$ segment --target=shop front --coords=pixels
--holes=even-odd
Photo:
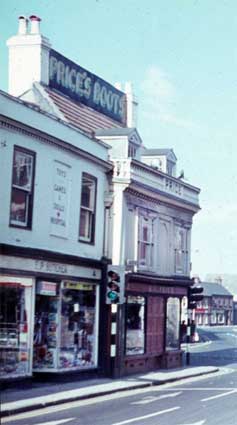
[[[62,258],[58,256],[53,259],[23,258],[19,256],[1,255],[0,260],[0,266],[1,272],[0,285],[0,374],[2,379],[29,377],[33,374],[48,373],[60,373],[89,370],[93,371],[99,367],[99,314],[103,314],[99,308],[103,264],[99,261],[77,259],[77,263],[72,264],[72,257],[70,262],[61,262]],[[23,250],[25,255],[26,250],[19,249],[20,254]]]
[[[180,366],[182,361],[182,353],[180,349],[180,334],[181,308],[182,298],[187,294],[187,287],[189,280],[182,282],[177,282],[173,279],[161,279],[150,278],[148,279],[144,276],[134,274],[127,277],[126,290],[126,301],[124,311],[125,322],[124,353],[123,360],[121,364],[121,374],[123,375],[148,371],[163,368],[170,368]]]

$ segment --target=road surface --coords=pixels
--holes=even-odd
[[[192,362],[201,362],[201,364],[217,364],[221,366],[219,372],[209,376],[188,379],[181,382],[121,393],[51,407],[2,419],[2,424],[7,423],[14,425],[59,425],[63,424],[82,425],[128,425],[132,424],[143,425],[237,425],[237,359],[236,355],[237,343],[237,328],[206,329],[208,336],[206,342],[190,347]]]

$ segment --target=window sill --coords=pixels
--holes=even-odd
[[[78,241],[80,243],[91,245],[95,245],[95,241],[93,241],[82,239],[79,238]]]

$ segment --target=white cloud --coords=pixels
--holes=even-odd
[[[176,126],[178,127],[189,128],[193,127],[193,123],[188,120],[178,117],[174,110],[177,97],[176,90],[170,78],[163,70],[156,66],[150,66],[146,72],[145,78],[141,85],[142,94],[143,102],[143,109],[145,114],[151,119],[159,120]]]

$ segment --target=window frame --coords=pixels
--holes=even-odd
[[[138,246],[138,264],[139,268],[149,269],[153,269],[154,263],[153,265],[154,260],[154,217],[148,216],[149,215],[144,215],[140,213],[138,219],[138,242],[137,240]],[[148,235],[147,239],[146,241],[143,237],[143,231],[145,222],[147,223]],[[144,256],[142,259],[141,257],[141,253],[142,247],[143,245],[146,253],[145,256],[145,263],[143,260]]]
[[[80,205],[79,222],[78,241],[84,243],[90,244],[94,244],[95,240],[95,220],[96,216],[97,196],[97,178],[94,176],[85,172],[82,172],[81,185],[81,200]],[[91,207],[87,207],[89,206],[82,205],[83,189],[83,179],[86,179],[91,181],[94,185],[93,201],[93,206]],[[82,213],[83,213],[87,212],[86,217],[90,216],[87,224],[90,235],[89,237],[83,236],[81,234],[81,227]]]
[[[125,337],[124,352],[125,356],[130,356],[128,357],[137,356],[141,356],[145,355],[147,350],[146,345],[147,345],[146,341],[147,337],[147,297],[143,294],[134,293],[130,293],[126,295],[125,310]],[[128,319],[129,315],[128,311],[129,305],[136,305],[136,304],[141,306],[143,310],[142,312],[143,316],[142,318],[141,316],[141,327],[138,327],[133,329],[128,327]],[[130,349],[130,353],[129,350],[128,343],[129,339],[129,335],[128,335],[130,331],[137,331],[141,333],[142,335],[142,351],[138,352],[138,351],[131,352],[131,346]],[[132,302],[132,299],[136,299],[137,297],[137,302]],[[141,301],[143,298],[143,302],[138,302]]]
[[[134,143],[130,142],[128,144],[128,158],[136,158],[137,151],[137,147]]]
[[[176,226],[175,231],[175,250],[174,248],[175,254],[175,273],[178,274],[183,274],[187,273],[187,268],[188,242],[187,240],[188,236],[187,229],[181,226]]]
[[[11,194],[10,202],[9,217],[9,227],[11,227],[28,230],[32,230],[33,207],[34,193],[34,187],[36,164],[36,152],[33,151],[18,145],[14,145],[13,153],[12,166]],[[16,152],[19,152],[28,155],[32,157],[32,165],[30,187],[28,188],[19,185],[14,182],[14,171],[15,161],[14,163]],[[13,202],[13,196],[17,191],[24,195],[26,200],[25,203],[25,215],[26,217],[24,222],[20,222],[11,218],[11,214]]]
[[[167,352],[174,351],[179,349],[180,343],[180,331],[181,309],[180,311],[181,301],[178,296],[170,296],[166,298],[166,303],[165,326],[165,351]]]

